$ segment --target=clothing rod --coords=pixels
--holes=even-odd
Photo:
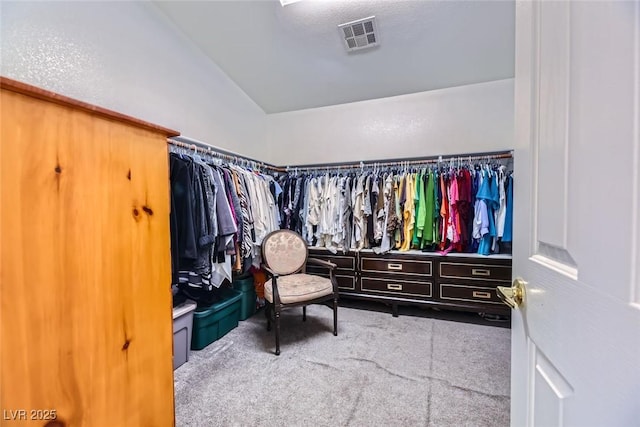
[[[166,139],[169,144],[189,149],[194,150],[201,153],[213,155],[229,161],[235,161],[240,160],[254,163],[262,168],[272,169],[278,171],[284,171],[284,169],[271,164],[248,157],[229,150],[224,149],[190,138],[182,136],[181,136]]]
[[[261,167],[275,171],[284,172],[294,169],[298,171],[304,171],[324,169],[353,169],[368,166],[388,167],[393,166],[413,165],[434,163],[448,163],[452,161],[474,161],[483,160],[506,159],[513,157],[513,151],[502,151],[475,153],[470,153],[451,155],[388,159],[382,160],[369,160],[357,162],[351,162],[324,163],[282,166],[278,166],[258,160],[190,138],[182,136],[172,137],[167,139],[168,143],[188,149],[195,150],[202,153],[216,156],[231,161],[241,160],[255,163]]]
[[[287,166],[287,170],[295,169],[299,171],[327,169],[352,169],[367,166],[377,166],[382,167],[423,164],[436,163],[448,163],[452,161],[470,161],[503,159],[508,159],[513,157],[513,151],[500,151],[498,152],[468,153],[456,155],[420,157],[379,160],[370,160],[358,162],[347,162],[331,163],[315,164],[293,165]]]

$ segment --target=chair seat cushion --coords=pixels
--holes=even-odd
[[[332,294],[333,288],[331,280],[320,276],[301,273],[278,277],[277,280],[278,292],[280,297],[280,301],[284,304],[288,304],[306,301]],[[269,279],[264,286],[266,300],[273,304],[272,279]]]

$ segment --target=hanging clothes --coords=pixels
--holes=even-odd
[[[505,242],[512,242],[513,214],[513,176],[509,176],[507,180],[506,203],[505,223],[504,227],[503,240]]]
[[[450,211],[449,206],[449,199],[447,189],[447,185],[446,174],[442,173],[440,180],[440,186],[442,198],[441,208],[440,212],[441,220],[441,226],[440,228],[441,232],[440,249],[441,251],[445,250],[447,242],[448,228]]]
[[[407,174],[404,181],[402,202],[403,210],[403,237],[401,246],[399,249],[402,251],[408,251],[411,247],[413,239],[413,231],[415,224],[415,199],[414,176],[411,174]]]
[[[364,248],[364,243],[366,239],[365,198],[365,184],[366,176],[362,175],[358,177],[358,178],[354,193],[352,195],[353,217],[353,232],[352,236],[351,249],[356,250],[360,250]]]
[[[377,219],[377,211],[378,197],[380,192],[379,181],[379,177],[375,174],[370,177],[370,189],[369,193],[370,197],[368,208],[367,221],[367,247],[373,247],[377,245],[376,232],[375,223]]]
[[[458,214],[458,228],[460,237],[457,248],[459,252],[465,252],[467,248],[469,241],[468,225],[471,214],[470,210],[471,206],[471,176],[467,168],[465,168],[458,172],[456,179],[458,183],[458,199],[456,207]]]
[[[439,175],[437,171],[435,172],[431,171],[428,178],[432,181],[433,185],[433,196],[434,198],[433,211],[430,210],[429,221],[431,221],[431,225],[433,230],[433,240],[430,246],[432,246],[440,241],[440,225],[439,227],[440,212],[442,200],[442,196],[441,189],[439,183]],[[424,243],[419,247],[422,249],[426,248],[425,247]]]
[[[416,215],[414,227],[414,231],[412,241],[412,247],[420,247],[425,225],[424,223],[426,215],[425,197],[423,175],[420,171],[416,175],[414,201]]]
[[[385,223],[386,211],[386,206],[388,202],[386,198],[385,191],[385,180],[384,176],[377,176],[378,188],[378,192],[374,223],[374,235],[375,245],[373,246],[378,246],[382,244],[383,235],[383,231],[386,227]]]
[[[432,172],[429,172],[426,176],[426,187],[424,191],[424,199],[425,201],[424,206],[423,219],[421,220],[423,229],[421,247],[422,248],[426,245],[432,245],[435,241],[434,226],[435,202],[434,198],[435,194],[434,190],[435,182],[434,176]]]
[[[502,238],[504,234],[505,223],[506,219],[506,180],[505,169],[503,166],[498,169],[498,184],[497,182],[499,193],[499,206],[496,212],[496,219],[497,237]]]
[[[273,178],[235,165],[223,164],[220,159],[206,158],[190,154],[170,152],[171,210],[170,214],[172,253],[172,287],[188,297],[203,303],[215,302],[216,294],[212,291],[226,281],[231,281],[233,272],[248,271],[252,263],[260,264],[259,255],[259,246],[265,235],[279,228],[280,217],[274,198],[276,187]]]
[[[481,235],[478,253],[484,255],[490,255],[491,249],[493,243],[493,239],[496,235],[495,220],[494,213],[496,206],[499,202],[497,192],[497,185],[491,171],[483,171],[487,173],[483,177],[481,186],[476,197],[479,201],[480,215],[480,235]]]
[[[476,166],[460,163],[456,166],[451,162],[446,170],[432,166],[416,170],[364,170],[346,172],[339,170],[294,174],[281,178],[282,196],[278,198],[278,212],[281,216],[280,226],[300,232],[309,245],[326,248],[332,252],[372,248],[378,254],[394,249],[405,251],[411,250],[472,252],[478,250],[483,236],[489,233],[488,246],[484,245],[481,253],[498,251],[497,243],[503,239],[507,223],[508,187],[509,182],[506,168],[493,165]]]
[[[393,207],[395,203],[393,185],[394,178],[392,174],[388,174],[384,181],[383,195],[384,199],[384,213],[379,213],[379,215],[384,217],[383,225],[381,230],[382,234],[381,245],[379,249],[374,251],[378,253],[387,253],[392,247],[392,235],[395,231],[395,224],[397,219],[395,216],[395,210]]]

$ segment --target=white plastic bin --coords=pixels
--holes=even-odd
[[[187,301],[173,308],[173,347],[174,351],[173,360],[173,366],[174,370],[189,360],[189,356],[191,341],[193,321],[193,314],[197,305],[194,301],[187,300]]]

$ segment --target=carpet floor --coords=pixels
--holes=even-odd
[[[283,312],[281,323],[281,356],[274,356],[274,332],[267,332],[264,312],[259,312],[217,341],[200,351],[192,351],[188,362],[175,371],[176,423],[178,427],[199,426],[509,426],[510,332],[508,328],[440,319],[432,310],[428,316],[402,315],[396,318],[385,312],[340,307],[338,313],[338,337],[332,335],[332,310],[323,306],[310,306],[307,310],[307,321],[303,323],[300,308]]]

